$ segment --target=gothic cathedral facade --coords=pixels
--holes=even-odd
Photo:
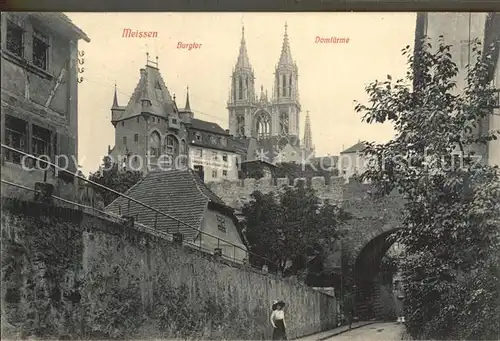
[[[306,118],[306,126],[304,132],[304,141],[300,142],[300,118],[301,108],[298,84],[298,66],[292,58],[286,23],[285,26],[284,38],[278,63],[275,70],[273,90],[270,97],[261,85],[260,96],[256,96],[254,71],[250,63],[243,29],[238,59],[232,73],[229,98],[227,105],[229,116],[229,129],[231,134],[237,138],[255,138],[259,149],[265,152],[271,162],[279,149],[283,150],[287,145],[299,153],[302,151],[313,152],[313,149],[309,117]]]

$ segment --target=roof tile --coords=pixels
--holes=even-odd
[[[126,195],[175,218],[180,221],[158,214],[154,211],[131,201],[129,209],[127,198],[120,197],[111,203],[106,210],[115,214],[120,214],[136,216],[138,222],[151,226],[155,225],[155,216],[157,216],[156,223],[157,229],[169,233],[181,232],[186,240],[193,241],[198,234],[197,229],[201,229],[201,222],[209,201],[225,206],[224,202],[208,189],[195,172],[191,170],[174,170],[169,171],[151,172],[141,181],[127,191]]]

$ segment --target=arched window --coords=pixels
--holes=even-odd
[[[279,117],[280,125],[280,133],[284,135],[288,135],[289,131],[289,116],[287,112],[286,111],[282,111],[284,112],[281,112]]]
[[[282,97],[286,97],[287,96],[286,93],[286,75],[283,74],[282,77]]]
[[[159,157],[161,149],[161,140],[160,136],[158,132],[154,131],[150,136],[149,143],[149,148],[150,156],[155,157]]]
[[[239,115],[241,116],[237,116],[237,134],[241,135],[239,136],[244,136],[245,134],[245,119],[243,115]]]
[[[261,114],[257,119],[256,124],[257,132],[257,136],[261,138],[266,137],[268,137],[271,133],[270,117],[266,114]]]
[[[239,76],[239,82],[238,86],[239,84],[238,91],[238,99],[243,99],[243,83],[242,76]]]
[[[292,92],[292,75],[289,76],[288,90],[288,94],[291,98]]]
[[[246,76],[245,79],[245,99],[248,99],[249,89],[248,80],[248,76]]]
[[[172,135],[167,135],[166,140],[166,153],[171,155],[174,156],[178,155],[179,149],[179,145],[178,141],[176,137]]]
[[[180,153],[181,155],[185,155],[187,153],[186,148],[186,142],[183,140],[181,140],[180,147]]]

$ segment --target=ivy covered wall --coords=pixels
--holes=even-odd
[[[7,338],[28,337],[53,337],[69,339],[95,338],[110,339],[166,338],[225,339],[269,339],[272,333],[269,322],[270,306],[274,299],[284,299],[287,303],[289,338],[299,337],[332,328],[336,323],[336,303],[334,298],[294,282],[215,260],[211,256],[182,246],[174,245],[157,233],[145,231],[75,210],[9,199],[3,201],[1,228],[2,232],[2,336]]]

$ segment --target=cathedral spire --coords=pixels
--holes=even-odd
[[[306,113],[305,125],[304,134],[304,148],[308,150],[312,150],[313,149],[312,138],[311,126],[309,112],[308,110]]]
[[[116,108],[119,107],[117,97],[117,86],[115,82],[114,93],[114,97],[113,101],[112,108]]]
[[[187,111],[191,111],[189,97],[189,85],[187,88],[186,102],[184,110]]]
[[[285,24],[285,28],[283,41],[281,53],[279,61],[279,66],[286,66],[291,65],[293,66],[294,64],[291,53],[290,45],[287,30],[288,26],[286,22]]]
[[[244,31],[244,26],[242,26],[242,36],[240,46],[239,54],[236,65],[236,69],[251,69],[251,67],[247,51],[245,38]]]

